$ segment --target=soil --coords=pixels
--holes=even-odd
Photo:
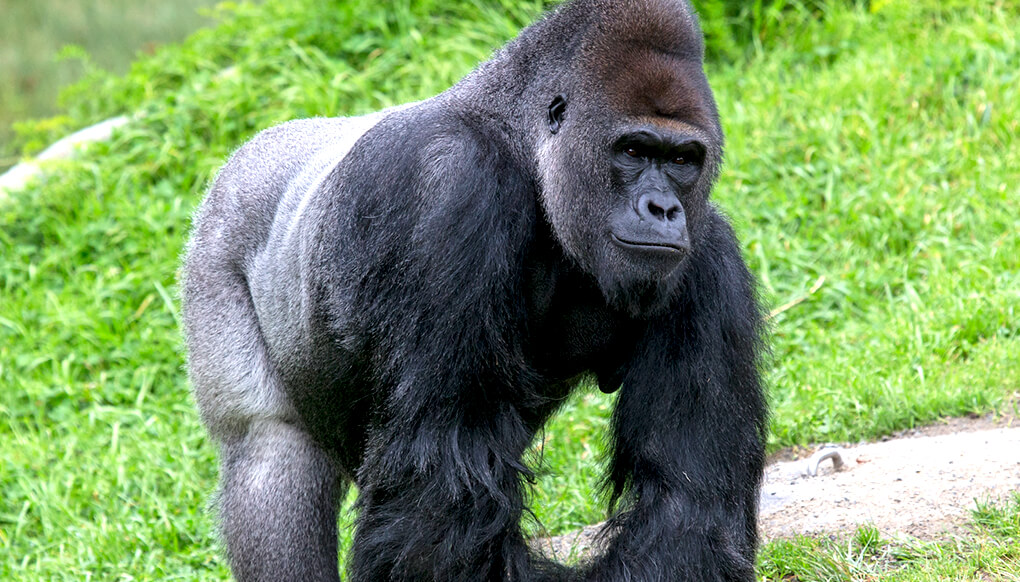
[[[759,525],[763,540],[822,534],[847,535],[863,524],[873,525],[886,536],[904,535],[927,540],[938,540],[962,532],[977,503],[1000,501],[1020,491],[1020,422],[1015,401],[1006,413],[969,418],[947,419],[931,426],[905,431],[877,442],[835,447],[831,445],[785,450],[773,455],[767,468],[761,498]],[[592,552],[601,523],[566,535],[538,541],[547,554],[566,561]],[[839,470],[830,458],[818,463],[818,455],[836,449],[844,464]],[[817,467],[815,476],[809,476],[808,466]]]

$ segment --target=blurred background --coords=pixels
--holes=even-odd
[[[16,156],[12,123],[19,120],[55,115],[58,111],[59,89],[78,81],[94,67],[122,74],[140,54],[150,54],[163,44],[181,40],[198,27],[213,24],[207,9],[217,4],[216,0],[0,0],[0,94],[0,172],[14,163]]]

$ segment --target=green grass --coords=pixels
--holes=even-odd
[[[907,538],[885,539],[874,527],[863,525],[846,538],[813,538],[805,537],[766,544],[759,558],[759,575],[763,581],[840,581],[933,582],[986,580],[991,581],[1016,582],[1020,577],[1020,492],[1012,500],[998,507],[982,503],[974,513],[973,525],[963,534],[940,541],[924,541]]]
[[[94,71],[66,93],[61,120],[27,124],[22,141],[32,150],[72,128],[119,114],[139,111],[143,117],[76,161],[56,166],[39,184],[0,203],[0,580],[130,580],[226,578],[209,503],[215,487],[215,455],[190,402],[177,324],[175,274],[192,212],[212,174],[229,152],[261,128],[296,116],[358,114],[442,91],[542,10],[540,0],[375,1],[269,0],[262,6],[225,6],[220,26],[138,60],[125,76]],[[816,3],[823,10],[780,12],[743,57],[713,52],[709,68],[728,138],[727,161],[715,198],[733,219],[770,307],[794,304],[773,318],[773,352],[768,373],[774,412],[771,447],[875,437],[945,416],[993,409],[1020,389],[1020,65],[1020,3],[898,0],[858,8],[842,2]],[[961,579],[968,572],[1006,572],[1020,554],[1015,537],[980,530],[960,541],[932,545],[883,540],[802,540],[770,545],[763,552],[761,574],[770,579],[936,579],[940,567]],[[561,532],[604,517],[594,492],[611,398],[591,391],[577,396],[543,435],[541,478],[533,498],[535,512],[548,531]],[[1018,511],[1016,505],[982,510],[977,521],[1015,528]]]

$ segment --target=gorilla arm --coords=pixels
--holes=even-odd
[[[753,556],[756,545],[756,499],[764,462],[765,405],[759,383],[756,354],[760,351],[761,312],[753,300],[751,277],[741,261],[730,227],[712,211],[712,237],[702,242],[686,273],[679,307],[671,315],[652,322],[625,376],[613,418],[613,456],[607,482],[614,500],[622,500],[623,511],[611,520],[608,530],[613,537],[606,552],[591,565],[587,580],[751,580],[754,576]]]

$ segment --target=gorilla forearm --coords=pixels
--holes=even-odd
[[[763,315],[752,300],[751,282],[731,238],[724,236],[729,230],[720,222],[698,249],[711,249],[710,253],[695,252],[684,288],[690,292],[679,303],[675,318],[652,325],[629,367],[613,417],[612,456],[608,485],[624,510],[612,523],[615,534],[608,550],[591,568],[592,580],[618,580],[616,573],[627,571],[630,580],[752,580],[756,539],[757,493],[763,471],[766,409],[757,369]]]
[[[425,437],[412,440],[393,438],[392,434],[379,434],[370,439],[368,455],[358,479],[363,486],[359,500],[358,535],[352,548],[350,567],[352,580],[500,580],[506,571],[514,572],[512,579],[529,579],[528,551],[518,526],[524,505],[522,475],[527,469],[518,461],[531,436],[510,407],[502,407],[503,413],[495,412],[484,427],[472,430],[458,418],[419,419],[414,433]]]

